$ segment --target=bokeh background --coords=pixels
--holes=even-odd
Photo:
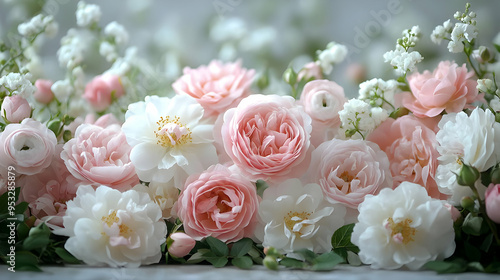
[[[347,45],[349,52],[346,61],[336,66],[334,72],[328,77],[344,87],[347,95],[353,97],[357,95],[357,82],[350,78],[348,71],[354,64],[366,69],[366,78],[393,78],[392,71],[389,65],[383,62],[382,54],[394,48],[396,39],[401,36],[402,30],[416,25],[420,26],[423,36],[416,49],[425,57],[424,62],[418,65],[419,70],[432,69],[437,65],[438,60],[451,59],[461,63],[465,56],[448,54],[445,42],[438,46],[432,43],[429,37],[435,26],[453,17],[454,11],[463,11],[467,1],[459,0],[440,1],[436,0],[366,0],[360,1],[320,0],[169,0],[89,0],[85,2],[100,5],[103,13],[100,23],[102,27],[114,20],[126,27],[130,36],[129,45],[137,46],[140,55],[149,61],[155,70],[171,80],[179,76],[184,66],[197,67],[214,59],[230,61],[241,58],[244,66],[262,72],[267,68],[272,77],[279,79],[283,71],[291,64],[297,71],[305,63],[314,59],[316,50],[325,48],[326,44],[331,41]],[[45,78],[60,79],[63,73],[58,64],[56,54],[61,37],[65,35],[68,29],[76,26],[75,12],[78,1],[66,0],[0,0],[0,34],[5,39],[9,32],[16,32],[16,25],[41,11],[54,16],[59,24],[59,32],[56,38],[41,42],[40,51]],[[480,34],[478,40],[479,44],[491,47],[493,38],[500,32],[500,1],[494,0],[471,1],[472,8],[477,14],[477,23]],[[99,74],[109,66],[99,59],[94,63],[88,64],[89,70]]]

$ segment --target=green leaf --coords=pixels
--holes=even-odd
[[[61,247],[57,247],[56,249],[55,247],[55,253],[66,263],[73,264],[77,264],[81,263],[80,261],[65,249]]]
[[[499,52],[500,54],[500,45],[496,44],[494,44],[494,46],[498,53]]]
[[[22,202],[18,204],[15,207],[15,213],[18,214],[23,214],[28,208],[28,204],[29,206],[28,202]]]
[[[39,226],[31,228],[29,232],[29,236],[23,241],[23,247],[24,249],[29,251],[31,250],[43,248],[50,243],[50,229],[43,223],[39,225]]]
[[[191,256],[187,261],[188,264],[194,264],[199,263],[205,260],[205,258],[203,256],[204,253],[207,253],[203,251],[205,250],[210,251],[209,249],[199,249],[196,253]]]
[[[481,263],[477,262],[472,262],[467,265],[468,269],[476,272],[484,272],[485,270],[483,266],[482,267]]]
[[[425,264],[423,268],[435,271],[439,274],[450,273],[456,273],[465,272],[466,270],[466,266],[462,264],[457,262],[437,261],[430,261]]]
[[[211,251],[204,254],[203,255],[204,259],[209,262],[215,267],[222,267],[226,265],[228,261],[228,258],[225,256],[218,256],[213,252]]]
[[[304,260],[310,263],[312,263],[317,256],[314,252],[308,249],[302,249],[292,252],[299,255],[303,257]]]
[[[257,194],[261,197],[263,196],[263,192],[268,188],[268,184],[264,181],[262,180],[257,180],[256,185],[257,190]]]
[[[38,265],[38,259],[35,255],[30,252],[24,251],[18,251],[20,252],[16,252],[16,261],[15,270],[26,271],[42,271]]]
[[[253,262],[251,258],[248,256],[242,256],[240,257],[239,257],[232,259],[231,263],[235,266],[242,269],[249,269],[253,266]]]
[[[477,247],[473,245],[468,242],[465,242],[464,245],[465,252],[466,254],[466,258],[471,261],[480,261],[481,257],[481,252]]]
[[[231,256],[237,258],[245,255],[251,250],[253,246],[253,241],[248,238],[244,238],[234,243],[232,246],[230,253]]]
[[[17,224],[17,233],[20,240],[22,240],[28,237],[30,229],[30,227],[24,222]]]
[[[220,240],[216,238],[210,236],[206,238],[206,241],[212,251],[218,256],[223,257],[227,257],[229,250],[226,244]]]
[[[285,257],[278,263],[286,267],[292,268],[303,269],[306,265],[304,262],[293,258]]]
[[[336,230],[331,239],[332,247],[335,249],[345,248],[346,250],[351,251],[355,253],[359,253],[359,248],[351,242],[351,236],[353,231],[354,225],[355,224],[350,224],[343,226],[337,230]],[[341,255],[343,255],[342,252]]]
[[[329,252],[320,255],[314,260],[311,269],[312,270],[326,271],[334,269],[334,267],[340,263],[344,262],[343,258],[337,254],[333,252]]]
[[[483,218],[475,216],[471,213],[469,213],[466,217],[464,221],[462,226],[462,230],[466,233],[471,235],[478,236],[480,235],[481,227],[483,220]]]
[[[493,262],[486,267],[485,270],[486,273],[500,273],[500,262],[498,261],[494,262]]]
[[[493,242],[493,233],[490,233],[484,240],[481,245],[479,249],[485,252],[488,252]]]

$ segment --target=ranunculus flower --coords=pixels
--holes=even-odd
[[[220,135],[215,133],[217,143],[222,143],[226,153],[240,170],[244,174],[253,180],[259,179],[277,181],[284,180],[290,177],[299,177],[305,172],[310,161],[310,152],[313,148],[310,143],[311,119],[301,108],[295,105],[295,101],[291,96],[263,95],[251,95],[241,101],[237,108],[233,108],[224,113],[222,128],[216,127],[216,131],[221,131]],[[221,125],[219,120],[217,126]]]
[[[234,242],[246,237],[252,237],[254,233],[254,228],[257,221],[257,215],[259,199],[256,192],[256,188],[250,180],[230,170],[226,167],[222,165],[214,165],[204,172],[200,174],[196,174],[189,177],[181,194],[177,202],[176,208],[176,212],[183,224],[185,233],[197,240],[200,240],[205,237],[210,236],[217,238],[225,242]]]
[[[351,238],[352,243],[360,248],[359,256],[362,262],[376,269],[397,269],[403,266],[416,271],[429,261],[444,259],[452,255],[455,249],[453,221],[450,213],[440,200],[429,197],[422,186],[408,182],[403,182],[395,189],[384,189],[376,196],[368,195],[359,207],[359,222],[355,224]]]
[[[306,174],[309,182],[316,183],[320,185],[326,200],[333,204],[339,203],[356,210],[358,206],[363,200],[367,194],[376,194],[383,188],[389,187],[392,188],[392,178],[387,155],[375,144],[369,141],[357,140],[344,140],[334,139],[323,143],[314,150],[312,154],[311,164]]]
[[[315,80],[309,82],[305,85],[300,98],[300,102],[303,106],[305,111],[312,119],[312,134],[311,141],[313,145],[317,146],[327,140],[332,139],[341,124],[340,118],[338,113],[343,109],[343,104],[348,101],[345,97],[343,88],[334,82],[327,80]]]
[[[51,89],[53,82],[49,80],[38,79],[35,83],[35,86],[37,89],[34,94],[34,96],[35,100],[43,104],[49,104],[54,98],[54,94]]]
[[[367,140],[374,142],[386,153],[389,159],[391,172],[393,177],[393,188],[397,187],[402,181],[407,181],[419,184],[424,186],[431,197],[443,199],[444,195],[440,193],[434,178],[437,166],[437,159],[439,155],[435,148],[437,144],[435,130],[437,119],[420,119],[410,115],[406,115],[395,120],[391,118],[386,120],[380,125],[368,136]]]
[[[6,174],[8,166],[14,166],[16,170],[16,174],[20,174],[33,175],[40,172],[49,166],[52,161],[53,156],[57,142],[55,134],[41,123],[30,118],[24,119],[20,124],[10,124],[6,126],[4,131],[0,133],[0,165],[2,174]]]
[[[3,101],[0,108],[1,112],[1,116],[5,118],[8,122],[13,123],[17,123],[21,122],[24,118],[29,118],[31,114],[31,107],[26,99],[18,95],[13,95],[11,96],[6,96]]]
[[[187,255],[193,249],[196,244],[196,240],[193,239],[193,238],[186,234],[181,232],[176,232],[170,235],[170,237],[173,242],[169,247],[168,245],[168,250],[169,254],[175,257],[180,258],[181,258]]]
[[[73,200],[67,202],[66,214],[63,219],[64,229],[54,230],[55,234],[70,236],[64,246],[72,255],[90,265],[102,265],[106,264],[113,267],[136,267],[149,264],[158,263],[162,256],[161,245],[166,241],[167,227],[162,217],[160,207],[152,201],[147,194],[131,190],[123,192],[104,186],[100,186],[95,189],[91,186],[85,185],[78,188],[76,196]]]
[[[477,82],[473,79],[474,73],[473,71],[468,72],[464,63],[461,68],[455,63],[448,61],[443,61],[439,63],[437,70],[436,68],[433,73],[426,71],[421,74],[417,72],[408,77],[409,86],[412,92],[402,93],[402,105],[412,111],[417,117],[434,117],[445,111],[448,113],[456,113],[461,111],[469,104],[482,98],[478,93],[476,86]]]
[[[493,221],[498,224],[500,224],[500,184],[490,184],[485,193],[485,200],[486,212],[489,218]]]
[[[340,204],[333,205],[326,202],[323,198],[323,194],[319,185],[314,183],[303,185],[299,179],[289,179],[276,186],[269,187],[264,191],[263,198],[259,208],[259,213],[261,221],[260,229],[256,232],[264,247],[272,246],[282,253],[291,253],[295,250],[304,249],[308,249],[318,253],[323,253],[328,252],[332,249],[331,242],[331,238],[334,232],[339,228],[344,225],[344,218],[346,211],[345,207]]]
[[[116,125],[111,125],[105,128],[99,126],[87,124],[82,124],[77,129],[74,137],[65,144],[61,156],[70,172],[85,184],[98,185],[106,185],[123,191],[131,188],[139,182],[134,166],[130,160],[130,155],[131,147],[127,144],[125,135],[121,130],[120,126]]]
[[[119,98],[123,96],[125,92],[119,76],[115,75],[107,74],[103,74],[105,75],[96,76],[92,81],[87,84],[85,88],[85,92],[83,96],[93,107],[97,112],[103,111],[108,108],[111,104],[114,98]]]
[[[214,59],[208,66],[203,65],[198,68],[194,69],[187,67],[183,70],[184,74],[171,85],[177,94],[186,94],[196,99],[204,108],[206,117],[216,117],[228,109],[236,106],[242,99],[250,94],[250,87],[255,74],[255,69],[248,70],[241,67],[241,62],[229,63],[225,64]]]

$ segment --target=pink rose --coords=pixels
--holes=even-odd
[[[300,97],[300,102],[303,106],[305,111],[312,119],[312,132],[311,141],[313,145],[317,146],[327,140],[332,139],[341,124],[340,118],[338,112],[342,110],[344,104],[347,100],[345,97],[343,88],[334,82],[327,80],[316,80],[308,82],[305,86]]]
[[[90,82],[86,85],[85,92],[83,96],[93,106],[96,111],[100,112],[106,110],[110,106],[113,101],[113,98],[121,98],[124,94],[124,89],[121,83],[120,77],[115,75],[105,74],[103,75],[97,76]]]
[[[251,95],[241,101],[237,108],[230,109],[224,115],[222,124],[218,121],[217,126],[223,125],[220,129],[216,127],[215,131],[220,131],[220,135],[216,133],[215,140],[222,144],[226,153],[243,174],[253,180],[280,181],[293,177],[300,177],[306,170],[309,164],[312,147],[310,143],[311,119],[301,108],[295,105],[295,101],[291,96],[263,95]]]
[[[374,142],[386,153],[389,159],[391,172],[394,180],[393,188],[396,188],[402,181],[407,181],[419,184],[425,187],[429,195],[434,198],[444,198],[444,195],[440,193],[434,178],[438,163],[437,159],[439,155],[436,149],[437,143],[435,130],[439,119],[420,119],[410,115],[406,115],[395,120],[390,117],[380,125],[368,136],[367,140]]]
[[[489,218],[494,222],[498,224],[500,224],[500,184],[490,184],[486,191],[485,196],[485,200],[486,212]]]
[[[105,128],[99,126],[87,124],[82,124],[76,129],[75,137],[64,144],[64,148],[61,153],[61,157],[71,174],[86,184],[99,185],[103,185],[123,191],[131,188],[139,182],[135,169],[130,160],[130,155],[131,147],[127,144],[125,136],[119,125],[111,125]]]
[[[375,195],[383,188],[392,187],[392,178],[387,155],[375,144],[369,141],[357,140],[344,140],[334,139],[323,143],[315,149],[312,155],[311,164],[307,173],[308,178],[308,182],[316,183],[320,185],[327,201],[331,203],[340,203],[350,208],[357,209],[358,205],[363,201],[366,195],[370,194]]]
[[[425,70],[423,74],[417,73],[413,74],[408,77],[409,84],[412,92],[406,92],[401,95],[403,106],[409,109],[418,117],[434,117],[445,111],[449,113],[462,111],[468,104],[482,99],[482,95],[478,95],[477,87],[477,81],[473,79],[474,71],[468,72],[464,63],[461,68],[455,63],[447,61],[441,61],[433,73]]]
[[[233,242],[241,239],[245,237],[252,237],[257,220],[257,215],[259,200],[256,192],[256,188],[249,180],[221,165],[215,165],[210,167],[204,173],[192,175],[188,178],[184,188],[179,197],[175,208],[178,216],[183,223],[184,229],[187,234],[197,240],[200,240],[205,237],[212,236],[226,242]]]
[[[41,123],[30,118],[26,118],[19,124],[11,124],[7,125],[4,131],[0,133],[0,163],[1,173],[6,175],[8,166],[14,166],[16,170],[16,174],[34,175],[40,172],[51,164],[57,141],[55,134]]]
[[[181,232],[176,232],[170,235],[170,239],[172,239],[172,243],[169,247],[168,245],[168,250],[169,254],[175,257],[180,258],[181,258],[187,255],[193,249],[196,244],[196,242],[193,238],[186,234]]]
[[[35,100],[43,104],[48,104],[54,99],[54,95],[51,89],[53,82],[49,80],[45,80],[39,79],[35,82],[35,86],[37,89],[34,94],[34,96]]]
[[[322,69],[321,69],[320,65],[314,62],[309,62],[298,72],[297,81],[315,79],[322,79],[323,77]]]
[[[205,108],[205,117],[216,117],[230,108],[237,106],[241,99],[242,99],[250,94],[250,87],[255,74],[254,69],[248,70],[241,67],[241,62],[223,64],[221,61],[212,61],[208,66],[204,66],[194,69],[187,67],[183,69],[184,75],[175,81],[172,86],[177,94],[186,94],[196,99]]]
[[[1,105],[1,116],[5,118],[8,122],[13,123],[18,123],[22,121],[22,120],[31,116],[31,108],[27,100],[22,97],[18,95],[14,95],[10,96],[6,96],[3,101]]]

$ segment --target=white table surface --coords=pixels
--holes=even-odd
[[[431,271],[407,271],[399,270],[393,271],[373,270],[366,266],[356,267],[345,265],[339,265],[337,269],[329,272],[312,272],[282,269],[276,272],[268,270],[261,266],[256,266],[251,270],[243,270],[233,267],[216,268],[206,265],[156,265],[137,268],[124,268],[92,267],[81,265],[59,266],[42,266],[44,272],[23,272],[19,271],[14,273],[8,271],[6,265],[0,265],[0,279],[4,280],[25,279],[45,279],[49,280],[68,279],[74,280],[85,279],[147,280],[160,279],[165,280],[176,279],[180,280],[199,279],[228,279],[232,280],[251,279],[294,280],[324,279],[333,280],[375,279],[392,280],[443,280],[500,279],[499,275],[495,275],[475,273],[449,274],[439,275]]]

